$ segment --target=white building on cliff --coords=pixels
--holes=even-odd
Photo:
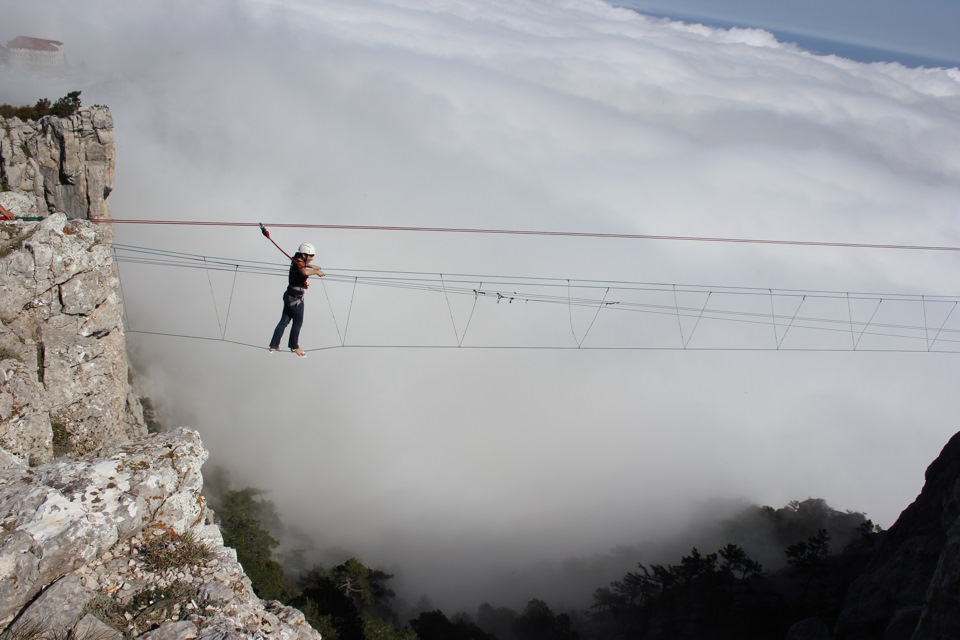
[[[66,60],[63,48],[63,43],[59,41],[33,37],[19,36],[7,42],[7,60],[10,65],[37,70],[58,69],[66,66]]]

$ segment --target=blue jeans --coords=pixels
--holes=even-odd
[[[302,297],[295,297],[284,294],[283,300],[284,302],[282,316],[274,331],[270,344],[271,349],[279,349],[280,342],[283,334],[288,324],[293,321],[288,343],[289,349],[294,350],[299,348],[299,334],[303,322],[304,310],[304,303]]]

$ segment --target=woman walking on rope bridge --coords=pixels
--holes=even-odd
[[[270,353],[278,350],[284,332],[288,324],[293,321],[288,343],[290,350],[301,357],[306,357],[306,353],[299,347],[299,334],[303,322],[304,310],[303,296],[308,285],[307,280],[309,276],[314,275],[321,277],[325,275],[319,268],[311,266],[311,262],[315,254],[314,246],[309,243],[303,243],[291,260],[291,264],[288,276],[288,286],[283,296],[283,309],[281,318],[274,331],[269,348]]]

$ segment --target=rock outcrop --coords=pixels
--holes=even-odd
[[[68,218],[60,212],[38,222],[3,223],[0,227],[0,446],[30,465],[51,461],[56,453],[86,453],[108,443],[126,440],[146,433],[140,404],[130,390],[122,317],[123,309],[107,233],[97,224]]]
[[[202,495],[201,466],[208,456],[196,432],[182,429],[109,446],[77,459],[64,459],[34,468],[6,468],[0,475],[0,626],[28,631],[39,629],[52,634],[86,628],[104,637],[136,636],[190,638],[263,638],[320,640],[299,611],[257,598],[232,549],[225,548],[218,528],[211,523]]]
[[[71,117],[46,116],[37,121],[23,121],[17,118],[0,119],[0,190],[19,194],[28,199],[15,210],[2,201],[3,206],[18,215],[46,215],[53,212],[63,212],[70,218],[110,218],[107,200],[114,184],[115,157],[112,115],[107,107],[96,106],[81,109]]]
[[[939,457],[927,468],[923,490],[886,533],[877,552],[863,573],[851,586],[835,629],[835,637],[847,640],[929,640],[960,637],[960,541],[960,432],[946,444]]]
[[[226,547],[202,496],[201,467],[207,456],[197,433],[186,429],[164,434],[147,435],[141,404],[130,388],[118,277],[113,269],[110,229],[84,219],[110,217],[106,202],[113,180],[112,120],[107,108],[92,108],[69,118],[43,118],[39,123],[0,119],[0,205],[18,217],[42,217],[41,221],[0,222],[0,636],[16,638],[67,637],[108,640],[136,637],[154,640],[227,639],[321,640],[298,610],[258,599],[233,550]]]

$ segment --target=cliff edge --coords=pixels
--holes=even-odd
[[[69,118],[44,117],[39,123],[0,119],[0,205],[22,219],[0,222],[0,636],[16,638],[50,637],[107,640],[136,637],[164,640],[244,638],[320,640],[298,610],[258,599],[233,550],[226,547],[202,496],[201,467],[208,455],[197,432],[182,428],[169,433],[147,434],[140,402],[130,387],[119,282],[112,263],[111,230],[87,219],[110,216],[106,206],[113,179],[112,119],[105,108],[93,108]]]

